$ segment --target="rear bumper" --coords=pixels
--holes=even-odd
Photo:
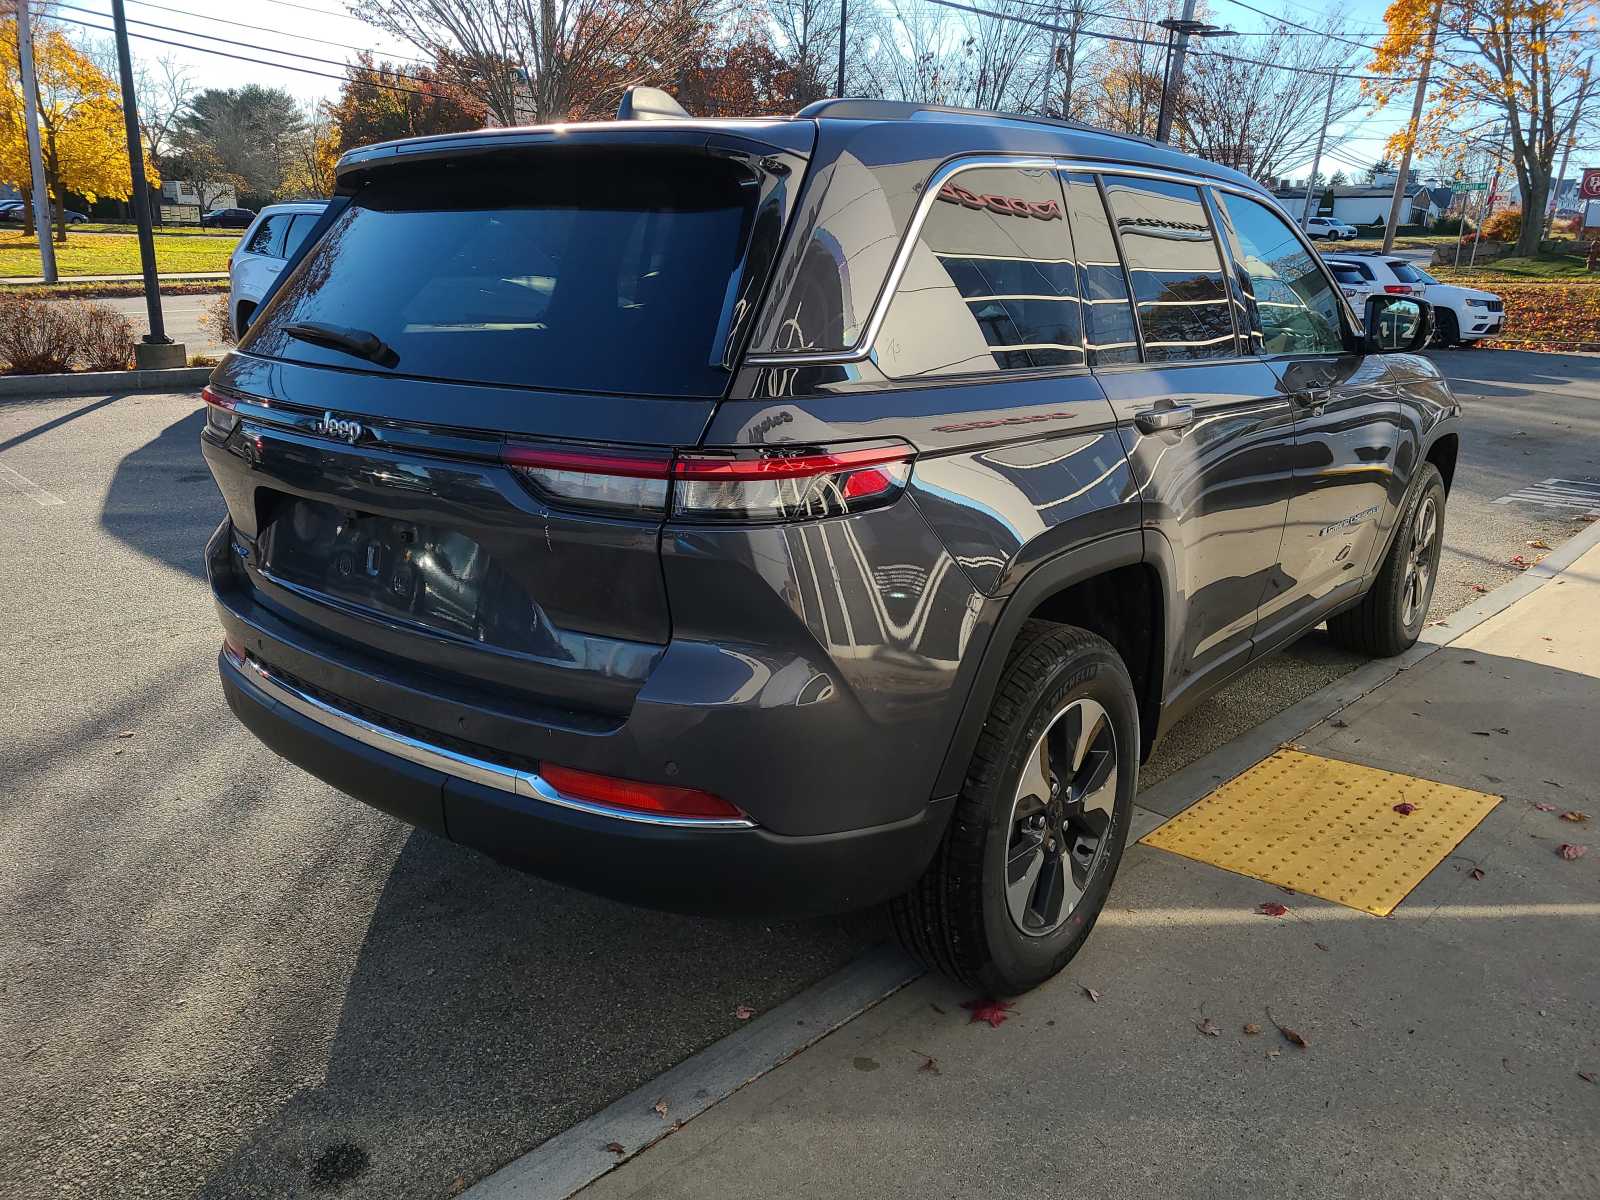
[[[560,796],[532,770],[510,767],[390,729],[284,684],[227,648],[218,660],[224,691],[234,713],[267,747],[342,791],[401,819],[553,881],[643,906],[714,915],[815,915],[868,907],[906,890],[930,861],[944,827],[950,803],[934,802],[910,819],[863,829],[807,836],[783,836],[749,823],[671,820],[610,812]]]

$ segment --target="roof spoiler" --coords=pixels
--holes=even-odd
[[[617,112],[617,120],[669,120],[686,119],[691,116],[670,94],[659,88],[638,85],[625,88]]]

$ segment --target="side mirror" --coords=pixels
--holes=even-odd
[[[1418,351],[1426,345],[1432,332],[1432,306],[1417,298],[1383,294],[1370,297],[1366,305],[1362,342],[1364,352],[1375,354]]]

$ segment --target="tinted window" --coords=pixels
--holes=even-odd
[[[260,223],[252,233],[246,247],[248,253],[280,257],[284,256],[282,250],[283,236],[289,222],[289,217],[285,214],[279,214],[268,217]]]
[[[1360,272],[1354,267],[1341,263],[1330,263],[1329,265],[1335,277],[1341,284],[1360,285],[1363,281]]]
[[[246,343],[254,354],[368,370],[384,368],[280,332],[291,323],[313,320],[371,331],[395,352],[399,374],[527,387],[663,395],[721,395],[728,379],[719,365],[757,188],[741,163],[702,154],[588,149],[538,151],[503,168],[424,167],[371,185],[341,214],[288,280],[269,314]]]
[[[292,217],[282,248],[282,257],[291,258],[310,232],[316,222],[320,218],[320,214],[297,214]]]
[[[1228,293],[1218,251],[1207,214],[1196,187],[1157,181],[1105,176],[1104,183],[1132,284],[1147,362],[1231,357],[1237,353]]]
[[[1060,189],[1052,172],[1003,169],[977,169],[960,173],[942,189],[929,210],[875,345],[880,367],[893,378],[1082,365],[1084,361],[1076,285],[1071,262],[1071,241],[1063,214]]]
[[[1424,282],[1418,271],[1408,263],[1403,260],[1388,260],[1387,265],[1398,280],[1404,283],[1415,283]]]
[[[1099,189],[1093,176],[1069,174],[1063,177],[1084,314],[1085,336],[1092,362],[1100,365],[1138,361],[1140,353],[1127,281]]]
[[[1235,265],[1253,310],[1252,347],[1260,354],[1338,352],[1344,349],[1337,294],[1313,256],[1283,219],[1264,205],[1236,195],[1216,192],[1233,238]]]

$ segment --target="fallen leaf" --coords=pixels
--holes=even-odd
[[[1508,565],[1517,570],[1525,570],[1535,564],[1525,559],[1522,555],[1518,554],[1511,557],[1508,561]]]
[[[1559,806],[1545,802],[1535,802],[1533,806],[1536,811],[1545,812],[1556,812]]]
[[[1266,1057],[1271,1058],[1278,1058],[1281,1054],[1281,1050],[1273,1049],[1266,1052]]]
[[[615,1155],[621,1155],[626,1153],[625,1148],[618,1142],[613,1141],[606,1144],[603,1149]]]
[[[1261,1034],[1262,1030],[1261,1025],[1254,1023],[1248,1023],[1243,1026],[1243,1033],[1247,1036],[1257,1036]]]
[[[1280,903],[1271,901],[1261,903],[1256,910],[1259,914],[1280,917],[1285,915],[1289,912],[1288,907]]]
[[[1416,811],[1416,805],[1410,802],[1402,802],[1392,806],[1394,811],[1401,815],[1410,815]]]
[[[1319,951],[1328,952],[1329,948],[1327,945],[1320,942],[1314,942],[1313,944]]]
[[[979,998],[963,1002],[962,1006],[972,1014],[968,1023],[986,1022],[992,1027],[997,1027],[1004,1023],[1008,1016],[1015,1009],[1011,1003],[999,1000]]]
[[[663,1120],[667,1119],[668,1111],[668,1105],[666,1100],[663,1098],[657,1100],[652,1107],[653,1111]]]
[[[1473,867],[1469,874],[1471,878],[1475,880],[1482,880],[1485,876],[1485,871],[1480,867]]]
[[[1584,857],[1588,851],[1587,845],[1564,843],[1557,848],[1557,853],[1563,860],[1573,861]]]
[[[1221,1032],[1220,1028],[1211,1018],[1207,1017],[1201,1021],[1195,1023],[1195,1027],[1202,1035],[1210,1037],[1219,1037]]]
[[[1579,1078],[1589,1083],[1594,1084],[1600,1081],[1600,1076],[1597,1076],[1595,1072],[1585,1071],[1578,1071],[1577,1074]]]
[[[1083,993],[1093,1002],[1098,1002],[1101,994],[1096,990],[1085,985],[1082,989]]]
[[[1553,548],[1542,538],[1538,538],[1528,542],[1527,545],[1531,548],[1546,550]]]
[[[919,1073],[927,1073],[935,1075],[941,1074],[936,1058],[928,1055],[924,1055],[924,1059],[922,1063],[918,1068]]]
[[[1486,593],[1490,590],[1486,586],[1479,584],[1472,584],[1471,586],[1473,591],[1479,593]]]
[[[1331,723],[1332,727],[1341,729],[1349,727],[1347,722],[1339,718],[1335,718]]]
[[[126,739],[134,737],[134,731],[130,730],[126,730],[119,732],[116,736],[120,739]]]
[[[1575,810],[1562,812],[1559,819],[1569,822],[1576,823],[1580,823],[1585,822],[1589,819],[1587,813]]]
[[[736,1008],[733,1015],[740,1021],[748,1021],[756,1014],[756,1010],[749,1006],[744,1004],[740,1004]]]
[[[1300,1033],[1279,1023],[1268,1008],[1266,1012],[1269,1019],[1287,1041],[1301,1049],[1309,1049],[1309,1041]]]

